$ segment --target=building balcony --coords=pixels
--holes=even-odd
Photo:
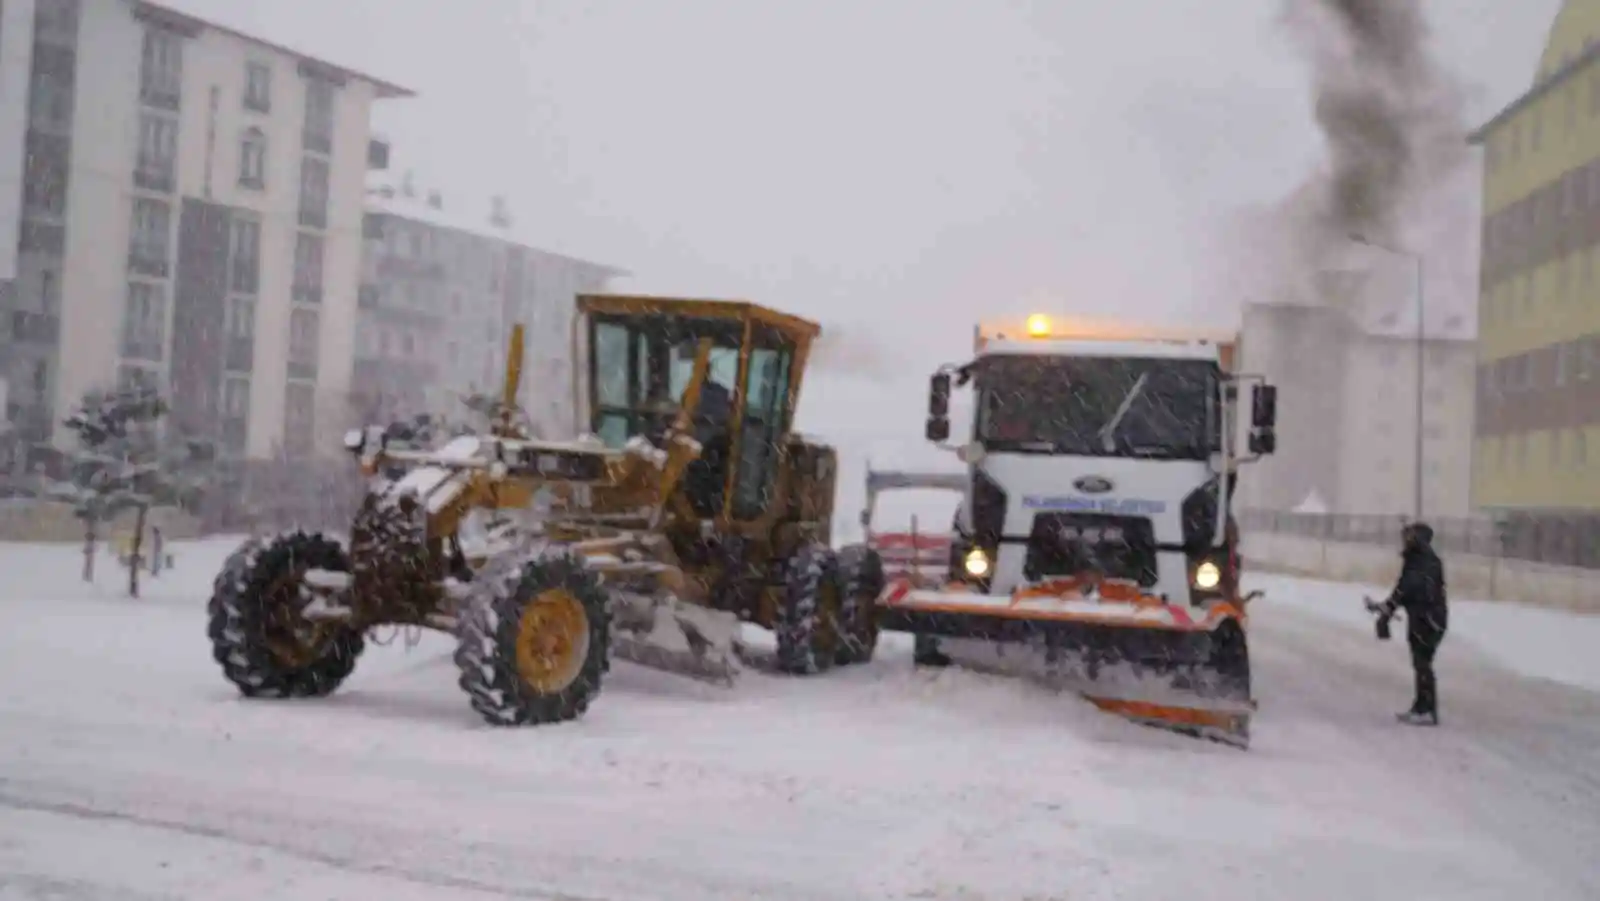
[[[11,315],[11,340],[19,343],[40,344],[53,344],[59,342],[60,330],[60,319],[55,315],[26,311],[14,311]]]
[[[248,422],[245,418],[232,417],[222,420],[221,441],[224,450],[237,454],[242,454],[246,449],[248,433]]]
[[[172,165],[140,162],[136,166],[133,180],[136,187],[157,193],[170,194],[175,191],[175,169]]]
[[[324,155],[331,155],[333,139],[331,134],[325,134],[312,130],[305,130],[303,134],[302,146],[304,150]]]
[[[128,258],[128,269],[131,273],[154,278],[166,278],[170,273],[171,265],[165,250],[136,247],[130,250]]]
[[[164,341],[152,338],[135,338],[125,336],[122,343],[122,354],[124,358],[131,360],[154,362],[160,362],[164,355]]]
[[[28,217],[23,221],[19,243],[19,249],[23,251],[31,251],[58,258],[64,255],[65,235],[65,227],[59,223],[41,222]]]
[[[181,91],[176,89],[166,89],[149,84],[141,84],[140,99],[142,104],[152,108],[170,111],[178,111],[181,107]]]
[[[447,273],[445,265],[437,261],[411,259],[392,255],[384,255],[377,260],[377,274],[380,279],[407,279],[445,281]]]
[[[228,371],[247,374],[253,371],[253,363],[254,341],[253,337],[246,337],[230,336],[224,349],[224,366]]]

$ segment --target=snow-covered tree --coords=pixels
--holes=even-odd
[[[47,485],[49,495],[73,504],[76,516],[84,522],[84,581],[92,581],[95,552],[101,526],[126,510],[136,512],[130,552],[130,595],[137,597],[146,519],[150,507],[158,503],[190,503],[208,481],[213,452],[209,443],[189,440],[163,441],[157,424],[169,409],[157,390],[140,386],[115,391],[92,391],[85,395],[82,405],[63,421],[76,437],[76,447],[68,454],[65,478]]]

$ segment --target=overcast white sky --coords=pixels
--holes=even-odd
[[[1319,139],[1309,116],[1305,70],[1276,21],[1280,0],[525,0],[170,0],[173,5],[412,87],[419,99],[392,102],[378,113],[379,129],[395,141],[396,161],[457,206],[482,211],[494,190],[510,195],[521,234],[536,244],[633,270],[640,289],[705,296],[743,296],[887,338],[914,332],[921,352],[954,358],[964,352],[977,317],[1035,308],[1182,313],[1206,304],[1192,289],[1194,239],[1232,209],[1285,194],[1319,158]],[[1525,90],[1559,0],[1430,0],[1440,56],[1478,90],[1477,120]]]

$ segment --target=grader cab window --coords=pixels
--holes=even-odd
[[[702,388],[699,420],[726,421],[736,384],[743,325],[740,321],[663,316],[597,317],[591,326],[591,379],[594,387],[593,430],[609,446],[620,449],[629,439],[639,435],[658,442],[675,415],[692,375],[697,342],[704,337],[713,340],[706,385]]]
[[[787,430],[790,411],[790,373],[794,351],[793,343],[779,332],[757,326],[746,377],[741,448],[733,495],[732,514],[735,519],[747,521],[759,517],[768,509],[779,462],[779,438]]]
[[[662,316],[603,317],[594,321],[592,373],[595,390],[594,432],[609,446],[618,449],[637,436],[659,444],[681,407],[681,402],[693,375],[698,343],[704,338],[713,342],[692,428],[703,450],[684,475],[688,498],[697,515],[710,519],[723,509],[732,442],[731,427],[737,390],[740,348],[744,330],[743,320]]]

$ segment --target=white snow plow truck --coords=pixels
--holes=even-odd
[[[958,455],[968,470],[944,587],[932,588],[890,578],[880,598],[882,627],[916,634],[918,662],[1021,674],[1080,692],[1099,707],[1135,720],[1246,747],[1253,709],[1246,635],[1246,597],[1240,595],[1238,535],[1230,510],[1238,466],[1274,452],[1276,389],[1260,378],[1233,373],[1237,334],[1192,332],[1035,315],[1020,323],[977,326],[974,359],[963,365],[942,367],[931,379],[926,438]],[[970,386],[975,395],[971,441],[952,447],[949,404],[953,386]],[[1248,428],[1240,422],[1241,387],[1251,385]]]

